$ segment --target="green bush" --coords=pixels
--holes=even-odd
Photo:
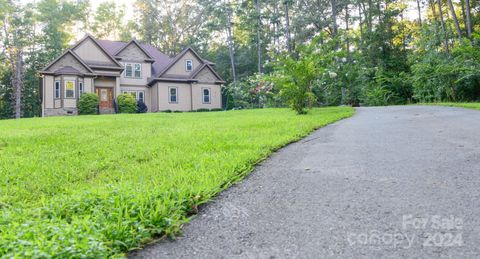
[[[80,96],[78,106],[78,111],[80,115],[97,114],[98,114],[99,97],[96,94],[92,93],[84,93]]]
[[[207,108],[201,108],[196,110],[198,112],[208,112],[211,110]]]
[[[223,109],[221,108],[212,108],[214,109],[209,110],[213,112],[214,111],[223,111]]]
[[[135,97],[134,97],[130,94],[125,93],[118,96],[117,99],[119,113],[136,113],[137,111],[137,103]]]

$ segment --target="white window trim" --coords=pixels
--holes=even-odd
[[[124,76],[125,78],[142,79],[142,64],[140,63],[125,63],[125,67]],[[140,68],[139,73],[140,71],[140,76],[138,77],[135,76],[135,65],[139,65]],[[131,76],[128,76],[127,73],[127,66],[130,66],[131,68]]]
[[[178,103],[179,99],[178,101],[179,97],[178,99],[178,87],[168,87],[168,99],[169,103],[174,103],[174,104]],[[176,101],[174,102],[171,101],[171,89],[175,89],[175,91]]]
[[[192,60],[188,59],[190,60],[185,60],[185,70],[186,72],[190,72],[193,71],[193,60]],[[191,70],[188,69],[188,62],[192,63],[191,64]]]
[[[67,99],[75,99],[76,97],[76,81],[74,80],[64,80],[64,98]],[[66,87],[68,82],[73,82],[73,97],[67,97],[67,91]]]
[[[211,88],[202,88],[202,103],[205,104],[211,104]],[[203,97],[205,97],[204,90],[208,90],[208,92],[209,102],[205,102],[205,98]]]
[[[54,84],[54,99],[60,99],[61,97],[61,82],[60,80],[56,80]],[[57,94],[57,82],[58,84],[58,97]]]
[[[79,96],[81,96],[84,92],[85,94],[84,83],[83,82],[79,82]]]

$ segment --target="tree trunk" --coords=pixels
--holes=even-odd
[[[348,4],[346,4],[345,9],[345,27],[346,33],[345,37],[346,43],[346,50],[349,57],[350,55],[350,47],[349,34],[348,36],[349,30],[349,11]]]
[[[235,54],[234,47],[233,28],[232,15],[232,11],[230,6],[228,7],[227,16],[227,29],[226,27],[227,35],[227,39],[228,43],[230,60],[231,64],[232,76],[234,84],[237,80],[236,76],[235,57],[234,52]]]
[[[432,9],[432,12],[434,20],[437,21],[437,14],[435,6],[437,4],[432,0],[428,0],[430,1],[430,5]]]
[[[466,16],[467,32],[467,36],[470,40],[471,39],[472,33],[472,26],[471,17],[470,2],[469,0],[465,0]]]
[[[422,27],[422,22],[421,13],[421,9],[420,0],[416,0],[418,13],[418,18],[419,26]]]
[[[287,46],[288,53],[292,54],[292,48],[290,32],[290,28],[289,11],[289,0],[285,0],[287,1],[284,1],[285,9],[285,17],[286,23],[285,34]]]
[[[444,32],[444,40],[446,53],[449,54],[449,52],[448,37],[447,32],[443,17],[443,13],[441,5],[441,0],[437,0],[437,4],[439,9],[439,15],[443,32]]]
[[[332,34],[332,38],[336,37],[338,33],[337,20],[337,11],[336,0],[331,0],[331,4],[332,20],[332,27],[333,29]]]
[[[257,36],[257,59],[258,73],[262,73],[262,47],[261,32],[260,32],[262,24],[261,21],[261,12],[260,7],[259,0],[255,0],[255,6],[257,18],[257,26],[256,30]]]
[[[275,53],[278,53],[279,45],[279,33],[278,35],[279,27],[279,14],[278,1],[274,1],[274,13],[275,17],[274,28],[274,39]]]
[[[22,96],[23,74],[23,55],[21,50],[17,49],[15,54],[15,69],[12,82],[14,87],[15,97],[15,104],[14,108],[15,114],[15,118],[17,119],[21,118],[21,104]]]
[[[459,22],[456,15],[455,10],[453,5],[452,0],[447,0],[450,10],[451,10],[452,18],[454,22],[455,26],[458,36],[461,40],[462,37],[462,33],[459,24]]]
[[[363,32],[362,15],[361,6],[362,5],[358,4],[358,8],[359,20],[360,36],[360,42],[363,43]]]

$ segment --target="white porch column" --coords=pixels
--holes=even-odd
[[[118,77],[120,76],[116,77],[115,94],[115,98],[119,96],[121,94],[120,83],[120,77]]]

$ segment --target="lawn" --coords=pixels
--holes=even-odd
[[[444,106],[457,107],[473,109],[480,110],[480,103],[458,103],[449,102],[445,103],[429,103],[426,105],[437,105]]]
[[[0,121],[0,257],[50,257],[100,257],[120,254],[135,248],[154,238],[178,233],[180,225],[186,222],[198,205],[207,202],[219,192],[239,180],[252,170],[253,166],[279,147],[303,137],[315,129],[353,114],[354,109],[347,107],[313,109],[309,114],[299,116],[287,109],[270,109],[201,113],[170,113],[40,118]]]

